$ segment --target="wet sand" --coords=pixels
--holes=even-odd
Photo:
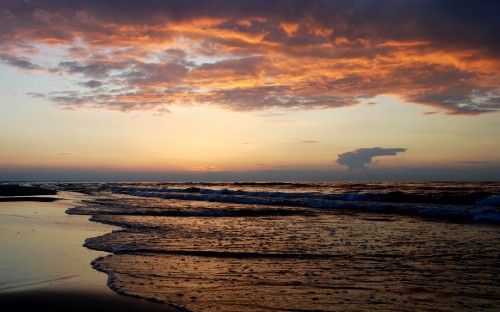
[[[37,309],[79,311],[179,311],[169,306],[140,299],[120,295],[112,291],[107,285],[107,276],[91,267],[91,261],[107,253],[90,250],[82,246],[86,238],[98,236],[118,228],[89,221],[87,216],[66,215],[65,210],[73,206],[74,201],[85,195],[61,192],[56,201],[49,201],[26,198],[22,200],[9,201],[5,196],[0,201],[0,303],[2,311],[25,311]]]

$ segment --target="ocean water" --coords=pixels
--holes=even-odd
[[[366,183],[327,183],[68,183],[50,184],[52,188],[85,192],[90,195],[81,204],[68,210],[69,214],[90,215],[93,221],[121,226],[122,230],[86,239],[84,245],[88,248],[110,252],[108,256],[96,259],[92,264],[97,269],[109,274],[109,287],[120,293],[167,303],[191,311],[500,311],[500,182]]]

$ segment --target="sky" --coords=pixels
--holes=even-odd
[[[378,0],[336,1],[262,0],[244,1],[92,0],[78,1],[50,0],[1,0],[0,5],[0,181],[137,181],[332,180],[500,180],[500,2],[492,0]]]

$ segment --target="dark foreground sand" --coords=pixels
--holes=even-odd
[[[72,193],[60,193],[55,201],[27,197],[23,199],[15,198],[11,201],[4,197],[0,201],[0,311],[31,311],[35,310],[62,311],[180,311],[166,305],[121,295],[114,292],[106,286],[107,276],[93,269],[90,264],[92,260],[107,253],[89,250],[82,246],[85,238],[101,235],[114,229],[113,227],[88,221],[88,217],[64,214],[67,208],[74,206],[74,200],[83,195]]]
[[[84,290],[76,291],[52,291],[42,289],[38,290],[29,290],[10,293],[0,293],[0,306],[2,311],[40,311],[63,311],[80,312],[103,311],[110,312],[141,311],[176,311],[168,306],[134,298],[122,296],[115,294],[90,292]]]

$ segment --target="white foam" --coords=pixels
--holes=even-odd
[[[500,207],[500,195],[492,195],[476,202],[477,205],[483,206],[487,206]]]

